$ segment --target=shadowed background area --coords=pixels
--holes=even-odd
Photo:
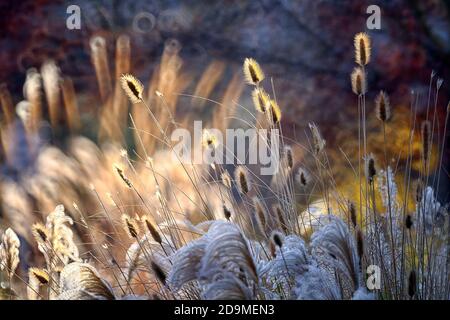
[[[76,91],[83,101],[98,98],[91,89],[97,86],[89,51],[89,37],[100,34],[106,38],[110,57],[114,54],[114,39],[124,33],[131,37],[131,69],[138,77],[147,81],[162,53],[162,48],[168,39],[177,39],[182,48],[179,54],[183,60],[183,66],[193,77],[192,83],[196,83],[209,63],[216,60],[225,63],[226,68],[221,74],[225,79],[232,70],[237,71],[245,57],[251,56],[261,63],[267,74],[273,77],[275,90],[283,111],[287,135],[293,137],[304,131],[309,121],[318,122],[329,145],[338,145],[351,154],[355,127],[356,99],[350,89],[349,74],[354,66],[352,41],[354,34],[365,29],[367,5],[376,4],[381,8],[381,30],[369,30],[373,47],[373,58],[368,73],[368,114],[373,116],[373,99],[380,89],[386,90],[390,96],[394,114],[408,112],[412,90],[418,94],[417,112],[419,119],[424,117],[426,107],[430,74],[434,70],[437,76],[446,80],[450,77],[449,1],[283,1],[76,1],[40,1],[3,2],[0,6],[2,14],[0,29],[0,81],[6,83],[16,102],[21,99],[26,70],[32,67],[40,67],[47,58],[54,59],[63,73],[72,77]],[[76,3],[81,9],[81,30],[66,29],[67,6]],[[442,123],[448,98],[448,84],[445,80],[438,101],[437,117]],[[199,109],[196,101],[181,96],[179,112],[186,113]],[[89,122],[89,113],[94,117],[92,103],[81,103],[80,108],[87,117],[86,135],[90,136],[89,126],[97,126],[95,121]],[[216,100],[225,89],[218,80],[208,97]],[[440,197],[448,198],[446,173]],[[191,85],[184,89],[185,93],[194,94],[195,87]],[[448,163],[448,151],[443,162]]]

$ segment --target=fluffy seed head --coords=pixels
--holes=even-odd
[[[377,172],[375,166],[375,160],[372,154],[370,154],[365,160],[365,167],[366,177],[369,183],[372,183]]]
[[[353,92],[357,95],[361,95],[366,93],[367,88],[366,87],[366,76],[364,71],[359,67],[355,67],[352,73],[351,74],[351,80],[352,88]]]
[[[263,205],[260,200],[256,197],[254,197],[253,200],[254,205],[255,209],[256,219],[258,226],[261,232],[264,234],[266,228],[268,216],[266,211]]]
[[[278,104],[275,100],[271,99],[270,102],[269,107],[270,105],[269,110],[270,112],[268,113],[269,119],[273,124],[279,123],[281,119],[282,113],[281,115],[281,110]]]
[[[355,53],[355,60],[358,65],[362,66],[366,65],[370,62],[371,52],[371,44],[369,36],[365,33],[357,33],[354,39]]]
[[[228,171],[224,171],[223,173],[222,171],[221,177],[222,183],[229,189],[231,189],[232,184],[231,181],[231,177]]]
[[[292,148],[291,147],[286,145],[285,147],[284,145],[284,154],[286,162],[287,167],[292,170],[294,163]]]
[[[238,187],[239,192],[243,194],[247,194],[251,189],[251,186],[249,178],[248,171],[244,166],[241,165],[235,168],[235,180]]]
[[[274,245],[279,247],[280,248],[282,247],[283,243],[283,234],[277,231],[273,231],[271,234],[270,240],[272,241]]]
[[[270,106],[270,97],[265,91],[263,88],[254,88],[252,92],[252,97],[254,105],[256,110],[262,113],[265,113]]]
[[[150,221],[149,217],[145,216],[142,219],[144,225],[150,233],[153,238],[156,242],[160,244],[162,243],[162,239],[160,234],[157,230],[153,223]]]
[[[264,74],[258,63],[253,59],[251,58],[246,58],[244,62],[243,69],[244,75],[246,80],[248,84],[255,85],[259,84],[264,78]]]
[[[305,188],[309,185],[310,179],[309,180],[309,175],[304,169],[300,167],[297,172],[297,173],[295,177],[297,182],[301,187]]]
[[[384,91],[380,91],[375,101],[376,105],[376,115],[379,120],[383,122],[386,122],[390,120],[391,116],[391,110],[390,105],[389,98],[385,92]]]
[[[225,218],[229,221],[231,217],[231,212],[227,207],[226,205],[223,205],[223,211]]]
[[[325,148],[326,142],[322,137],[318,128],[316,124],[312,123],[309,123],[309,126],[312,134],[314,151],[316,155],[320,154],[323,150]]]
[[[46,227],[40,223],[35,223],[32,227],[32,233],[37,243],[45,243],[49,238],[48,231]]]
[[[33,278],[37,280],[41,285],[45,285],[49,283],[49,274],[44,269],[34,268],[29,268],[29,277],[30,279]]]
[[[113,167],[114,170],[122,180],[127,186],[128,188],[132,188],[132,184],[130,180],[126,177],[123,170],[120,165],[116,164],[114,164]]]
[[[273,205],[272,209],[275,214],[277,221],[281,230],[283,230],[283,231],[286,235],[288,231],[288,229],[285,217],[282,209],[280,204],[277,204]]]
[[[137,78],[130,74],[123,74],[120,78],[121,83],[122,87],[126,94],[129,98],[132,103],[134,104],[138,103],[142,101],[144,87],[140,81]]]
[[[129,216],[125,214],[123,214],[122,217],[122,221],[124,229],[130,237],[131,238],[137,239],[138,233],[139,233],[139,229],[138,225],[135,220]]]
[[[212,134],[209,130],[205,129],[204,128],[202,135],[202,145],[206,148],[210,148],[215,149],[218,145],[218,141],[216,135]]]

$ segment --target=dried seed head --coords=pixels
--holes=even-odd
[[[362,66],[366,65],[370,62],[371,52],[371,44],[369,36],[365,33],[357,33],[354,39],[355,53],[355,60],[358,65]]]
[[[283,234],[277,231],[272,231],[270,239],[273,243],[276,246],[280,248],[282,247],[283,243]]]
[[[138,225],[134,219],[129,216],[125,214],[122,215],[122,220],[123,226],[125,230],[130,237],[131,238],[137,239],[138,233],[139,233],[139,229]]]
[[[416,274],[414,270],[411,270],[411,271],[408,278],[408,294],[411,298],[415,295],[416,291]]]
[[[281,230],[286,234],[288,233],[288,229],[285,217],[282,209],[280,204],[274,204],[272,208],[273,212],[274,212],[277,219],[277,221]]]
[[[160,233],[159,233],[154,225],[147,216],[143,216],[142,219],[142,221],[144,225],[150,233],[153,238],[156,242],[160,244],[162,243],[162,239]]]
[[[422,132],[422,148],[423,158],[425,166],[428,164],[430,155],[431,147],[431,126],[430,121],[427,120],[422,123],[421,134]]]
[[[349,201],[349,209],[350,217],[353,227],[356,227],[357,223],[357,222],[356,208],[353,202]]]
[[[360,259],[361,260],[364,254],[364,237],[362,232],[359,228],[357,231],[356,238],[357,236],[357,252]]]
[[[294,163],[292,148],[291,147],[286,145],[285,147],[284,145],[284,154],[286,162],[287,167],[292,170]]]
[[[159,281],[164,285],[166,284],[166,275],[163,269],[153,260],[151,262],[151,268],[154,273],[154,274]]]
[[[260,200],[256,197],[253,198],[253,202],[255,209],[255,214],[257,223],[260,230],[264,235],[267,224],[268,216],[266,211],[263,205]]]
[[[34,223],[32,227],[32,233],[37,243],[45,243],[49,238],[48,231],[46,227],[40,223]]]
[[[365,160],[365,167],[366,177],[369,183],[372,183],[377,172],[375,166],[375,162],[374,158],[372,154],[370,154]]]
[[[135,104],[141,102],[143,98],[143,93],[144,87],[140,81],[135,77],[130,74],[123,74],[120,78],[121,84],[123,89],[129,98],[131,102],[131,103]]]
[[[281,119],[282,113],[281,115],[281,110],[278,104],[275,100],[271,99],[270,102],[269,106],[269,110],[270,112],[268,114],[269,120],[274,124],[279,123]]]
[[[127,187],[131,189],[132,188],[132,184],[130,180],[126,177],[123,170],[120,165],[116,164],[113,164],[113,168],[121,179],[127,186]]]
[[[384,91],[380,91],[375,101],[376,105],[376,114],[377,118],[383,122],[386,122],[390,120],[391,116],[391,110],[390,105],[389,98],[385,92]]]
[[[295,177],[297,182],[302,188],[306,188],[309,184],[310,180],[309,175],[304,169],[300,167],[297,172],[297,173]]]
[[[352,89],[354,93],[358,95],[362,95],[366,93],[367,88],[366,87],[366,76],[364,71],[359,67],[355,67],[351,75],[351,79]]]
[[[227,208],[225,204],[223,206],[223,210],[224,216],[229,222],[231,218],[231,214],[232,215],[230,210]]]
[[[222,182],[227,188],[231,189],[232,185],[231,181],[231,177],[228,171],[224,171],[223,173],[222,171],[221,178]]]
[[[218,144],[218,140],[216,136],[217,135],[212,134],[209,130],[205,129],[203,129],[202,138],[202,145],[206,148],[210,148],[214,149],[217,148]]]
[[[270,106],[270,97],[265,91],[263,88],[255,88],[252,92],[252,97],[254,105],[256,110],[262,113],[265,113]]]
[[[20,241],[18,237],[14,231],[9,227],[3,234],[1,239],[0,248],[0,270],[5,270],[7,275],[10,277],[14,274],[20,260],[19,257],[19,253]]]
[[[323,150],[325,148],[326,142],[322,137],[318,128],[316,124],[312,123],[309,123],[309,126],[312,134],[314,151],[316,155],[320,154]]]
[[[253,59],[251,58],[246,58],[244,62],[243,69],[244,75],[247,82],[248,83],[254,85],[258,85],[264,78],[264,74],[258,63]]]
[[[411,229],[413,225],[413,223],[412,218],[410,214],[409,213],[406,217],[405,222],[405,226],[407,229]]]
[[[31,279],[33,278],[37,280],[41,285],[45,285],[49,283],[49,274],[44,269],[34,268],[29,268],[29,278]]]
[[[248,171],[244,166],[241,165],[235,168],[235,180],[237,184],[239,192],[243,194],[247,194],[251,189],[251,186],[249,178]]]

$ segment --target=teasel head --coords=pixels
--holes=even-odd
[[[47,243],[45,242],[49,241],[49,236],[47,228],[42,224],[40,223],[34,223],[32,227],[32,233],[37,243],[40,244]]]
[[[235,180],[238,187],[239,192],[242,194],[246,195],[251,189],[251,185],[249,177],[248,170],[245,166],[241,165],[239,165],[235,170]]]
[[[371,53],[371,44],[369,36],[365,33],[359,33],[357,34],[356,34],[354,39],[355,53],[355,60],[358,65],[363,66],[367,65],[370,61]]]
[[[413,270],[411,270],[409,274],[408,281],[408,294],[412,299],[414,295],[415,295],[417,287],[416,278],[416,272]]]
[[[358,255],[360,259],[360,261],[362,260],[364,253],[364,236],[361,230],[360,231],[359,227],[356,233],[357,251]]]
[[[391,116],[391,109],[388,95],[383,91],[380,91],[375,101],[376,105],[376,115],[379,120],[383,122],[386,122],[390,120]]]
[[[246,82],[249,84],[254,85],[258,85],[264,78],[264,74],[258,63],[253,59],[251,58],[246,58],[244,62],[243,69],[244,74]]]
[[[121,83],[122,87],[126,94],[129,98],[132,104],[136,104],[143,101],[143,95],[144,87],[140,81],[137,78],[130,74],[123,74],[120,78]]]
[[[425,166],[428,164],[431,150],[431,126],[430,121],[426,120],[426,121],[422,122],[421,132],[422,136],[422,148],[423,158]]]
[[[353,92],[357,95],[361,95],[365,94],[367,89],[366,86],[366,75],[362,68],[360,67],[355,67],[352,73],[351,74],[351,80],[352,88]]]
[[[309,175],[303,168],[299,167],[296,175],[295,178],[297,182],[302,188],[306,188],[309,184],[310,183],[310,179]]]
[[[365,170],[366,178],[369,183],[373,183],[374,179],[374,178],[376,175],[377,171],[376,171],[374,155],[370,154],[366,157],[365,162]]]
[[[353,226],[354,227],[358,226],[357,225],[357,217],[355,204],[351,201],[349,201],[348,206],[349,213],[350,215],[350,219]]]
[[[225,218],[229,221],[230,221],[232,214],[229,208],[224,204],[223,205],[223,213]]]
[[[129,216],[125,214],[123,214],[121,218],[122,218],[122,221],[124,229],[131,239],[132,238],[137,239],[139,231],[139,227],[135,220]]]
[[[314,123],[309,123],[309,127],[311,131],[312,134],[314,151],[316,155],[320,154],[323,150],[325,148],[326,142],[322,137],[318,128],[316,124]]]
[[[269,105],[268,103],[269,109],[268,116],[270,121],[274,124],[279,123],[282,115],[281,110],[278,104],[275,100],[271,99]]]
[[[268,222],[268,215],[265,208],[262,203],[257,196],[253,198],[253,202],[255,209],[255,215],[258,227],[262,234],[265,234],[266,227]]]
[[[281,230],[286,234],[288,233],[288,229],[284,213],[283,212],[281,205],[279,203],[272,205],[272,210],[275,215],[276,219]]]
[[[130,180],[126,177],[123,170],[120,165],[116,164],[114,164],[113,167],[114,170],[125,184],[126,184],[127,187],[131,189],[132,188],[132,184]]]
[[[166,278],[167,278],[166,274],[159,264],[157,263],[153,260],[151,260],[151,268],[155,276],[159,281],[161,284],[166,285]]]
[[[286,164],[289,169],[292,169],[294,164],[293,153],[292,149],[290,146],[286,145],[284,147],[284,153]]]
[[[405,222],[405,226],[408,230],[412,228],[413,224],[412,216],[409,213],[406,217]]]
[[[231,177],[228,171],[223,171],[221,175],[221,180],[223,184],[226,188],[231,189],[232,186]]]
[[[210,148],[214,149],[217,148],[218,144],[218,141],[216,135],[212,134],[209,130],[205,129],[203,129],[202,138],[202,145],[206,148]]]
[[[258,87],[253,89],[252,93],[252,97],[254,105],[256,110],[262,113],[265,113],[270,106],[270,96],[266,93],[264,89],[260,87]]]
[[[155,225],[153,224],[148,216],[143,216],[142,219],[141,219],[144,225],[144,226],[150,233],[155,242],[159,243],[160,245],[162,242],[162,238]]]

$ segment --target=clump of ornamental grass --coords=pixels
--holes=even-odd
[[[418,299],[449,299],[448,240],[449,222],[448,209],[437,200],[437,184],[429,176],[434,137],[440,133],[434,120],[426,120],[421,128],[422,160],[423,168],[416,193],[407,181],[404,192],[399,188],[386,153],[384,163],[375,161],[375,149],[367,140],[365,95],[368,91],[366,68],[371,60],[371,42],[367,34],[361,33],[354,38],[356,68],[351,72],[352,90],[358,97],[358,167],[349,161],[359,186],[359,197],[350,197],[347,191],[336,187],[334,167],[327,154],[334,145],[327,145],[317,124],[309,123],[308,146],[300,145],[314,160],[313,164],[295,154],[293,146],[299,141],[282,139],[276,151],[280,153],[279,171],[271,176],[259,176],[255,168],[242,164],[236,166],[232,177],[225,165],[216,164],[212,166],[192,165],[175,158],[166,129],[181,125],[176,119],[176,92],[182,91],[186,77],[180,76],[181,64],[177,42],[169,42],[164,51],[158,73],[152,76],[147,91],[139,80],[131,74],[129,37],[120,37],[116,47],[116,76],[111,77],[105,39],[94,36],[90,44],[102,102],[101,124],[102,138],[115,142],[101,150],[84,139],[74,139],[68,149],[73,159],[54,148],[48,152],[45,178],[34,177],[26,190],[35,196],[36,203],[48,203],[53,190],[65,195],[61,201],[64,205],[53,206],[42,216],[29,214],[34,209],[24,200],[25,192],[10,185],[2,188],[5,203],[16,211],[15,218],[26,216],[26,232],[15,232],[12,227],[1,233],[0,252],[0,280],[23,297],[31,299],[80,299],[103,300],[130,299]],[[78,109],[72,85],[53,62],[48,62],[39,73],[34,69],[27,74],[23,120],[30,136],[43,115],[42,89],[48,99],[49,117],[55,122],[63,116],[57,108],[61,89],[66,111]],[[243,67],[244,80],[252,86],[253,107],[268,118],[264,125],[281,128],[281,110],[273,92],[273,97],[263,89],[265,76],[261,66],[254,59],[246,58]],[[385,127],[391,118],[391,105],[386,93],[381,90],[375,101],[375,117],[383,123],[384,147],[388,144]],[[18,235],[33,245],[44,258],[33,262],[24,275],[18,253],[24,248]],[[223,63],[215,62],[207,70],[196,92],[207,94],[224,70]],[[137,150],[127,151],[119,129],[127,122],[120,118],[128,108],[127,102],[131,102],[130,120]],[[381,272],[380,287],[372,292],[366,285],[366,266],[377,266]],[[231,105],[235,100],[240,74],[233,79],[222,105]],[[0,98],[7,122],[12,120],[7,89],[0,87]],[[202,132],[203,148],[218,148],[217,140],[211,129]],[[212,115],[216,122],[223,122],[222,130],[228,126],[223,108]],[[81,118],[76,115],[68,123],[79,131]],[[14,230],[21,230],[21,223],[15,223]],[[21,196],[10,199],[10,191]],[[99,204],[94,211],[88,202]],[[30,126],[29,107],[34,118]],[[443,84],[436,81],[437,90]]]

